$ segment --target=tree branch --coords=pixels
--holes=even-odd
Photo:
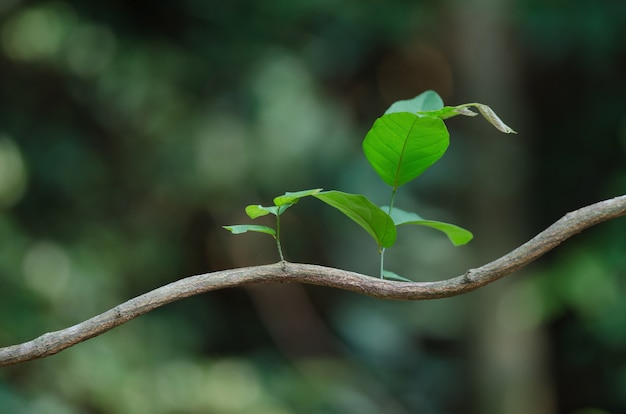
[[[297,282],[342,289],[364,294],[381,299],[422,300],[449,297],[469,292],[514,272],[527,265],[565,240],[587,228],[608,220],[626,215],[626,194],[588,206],[569,213],[529,241],[507,254],[481,267],[469,270],[463,275],[441,281],[404,283],[384,280],[352,272],[321,266],[283,262],[267,265],[227,270],[198,275],[179,280],[129,300],[97,316],[65,329],[44,334],[37,338],[21,344],[0,348],[0,367],[50,356],[74,345],[96,336],[163,305],[191,296],[215,290],[255,283],[276,282]]]

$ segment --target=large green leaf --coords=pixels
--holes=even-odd
[[[392,104],[384,114],[403,112],[415,113],[419,112],[439,110],[443,107],[443,102],[440,96],[435,91],[429,90],[411,99],[398,101]]]
[[[445,152],[449,144],[449,133],[443,121],[439,118],[421,117],[415,114],[403,112],[397,112],[384,115],[375,122],[363,141],[363,150],[367,159],[383,181],[395,189],[417,177],[440,158]]]
[[[397,234],[395,226],[390,216],[362,195],[355,194],[351,194],[333,190],[319,193],[313,196],[339,210],[366,230],[374,239],[380,248],[385,248],[390,247],[395,243]]]
[[[463,245],[468,243],[473,238],[473,234],[467,230],[455,225],[439,221],[427,220],[414,213],[404,211],[394,207],[391,212],[391,216],[395,225],[397,226],[404,225],[417,225],[429,227],[443,232],[455,246]],[[388,206],[382,206],[381,209],[388,211]]]
[[[275,238],[277,232],[273,228],[265,226],[257,225],[232,225],[230,226],[223,226],[223,228],[229,231],[234,234],[240,234],[248,232],[248,231],[265,233],[270,235]]]

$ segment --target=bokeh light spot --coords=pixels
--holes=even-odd
[[[66,252],[62,247],[55,243],[47,241],[40,241],[29,248],[24,256],[22,267],[26,284],[39,294],[52,300],[58,299],[65,288],[69,279],[71,271],[71,262]]]
[[[2,41],[3,47],[8,56],[14,60],[29,61],[42,60],[52,58],[57,54],[66,33],[69,19],[71,12],[63,3],[48,7],[27,9],[13,16],[6,24],[2,33]]]

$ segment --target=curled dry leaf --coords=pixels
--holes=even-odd
[[[495,128],[504,133],[518,133],[515,131],[503,122],[489,106],[482,104],[474,104],[474,105],[488,122],[492,124]]]

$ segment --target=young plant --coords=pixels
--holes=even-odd
[[[384,251],[395,244],[398,225],[417,225],[433,228],[444,233],[455,246],[466,244],[474,237],[469,231],[448,223],[424,219],[418,215],[398,209],[394,205],[397,189],[415,179],[442,157],[449,145],[449,133],[443,120],[459,115],[474,116],[479,115],[469,108],[475,107],[491,125],[505,133],[515,133],[487,105],[475,103],[444,107],[442,100],[435,91],[427,91],[412,99],[396,102],[375,122],[363,141],[363,151],[369,163],[380,177],[390,188],[390,199],[388,205],[380,207],[371,202],[366,196],[335,191],[307,190],[275,198],[273,207],[249,206],[245,210],[252,219],[270,213],[277,216],[276,229],[263,226],[238,225],[224,227],[234,233],[242,233],[248,231],[258,231],[270,234],[276,239],[280,258],[284,260],[280,244],[280,215],[301,198],[310,195],[339,210],[363,228],[377,243],[380,260],[379,277],[406,281],[410,281],[384,269]]]
[[[280,216],[290,207],[296,204],[301,198],[319,193],[323,189],[314,189],[295,192],[286,192],[284,195],[274,198],[274,205],[267,207],[259,205],[248,205],[245,209],[247,215],[252,219],[271,214],[276,215],[276,228],[262,225],[236,225],[224,226],[222,227],[230,231],[234,234],[241,234],[249,231],[269,234],[275,239],[279,256],[281,261],[285,261],[280,240]]]

